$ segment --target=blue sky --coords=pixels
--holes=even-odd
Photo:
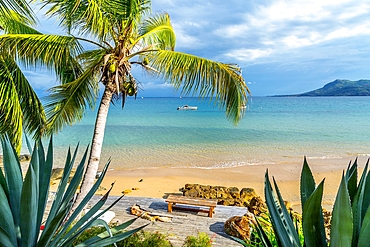
[[[259,96],[300,93],[316,89],[336,79],[347,79],[351,80],[370,79],[370,0],[276,0],[272,1],[258,0],[186,0],[152,0],[152,12],[166,12],[170,15],[177,38],[176,50],[226,63],[237,63],[242,69],[245,80],[248,84],[253,96]],[[177,96],[171,86],[167,83],[142,76],[140,71],[138,75],[143,89],[138,96]],[[27,71],[26,75],[37,90],[44,90],[55,85],[55,79],[51,74],[39,71]],[[57,30],[55,21],[42,19],[40,30],[47,33]]]

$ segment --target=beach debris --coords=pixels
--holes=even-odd
[[[132,192],[132,190],[131,189],[127,189],[121,192],[124,194],[124,195]]]
[[[50,185],[53,185],[57,183],[57,180],[61,180],[63,175],[64,169],[65,168],[53,168],[52,171],[50,179]],[[71,173],[70,174],[68,183],[71,180],[75,173],[76,169],[72,169]]]
[[[97,179],[101,176],[102,172],[100,171],[99,170],[96,174],[95,178]]]
[[[141,179],[137,182],[143,182],[143,179]]]
[[[135,187],[133,188],[131,189],[133,190],[139,190],[139,188]]]
[[[135,204],[130,208],[130,211],[133,216],[134,215],[138,216],[141,218],[152,221],[152,222],[157,221],[164,222],[168,222],[172,220],[172,216],[151,212],[141,208],[139,205]]]
[[[99,186],[97,190],[98,191],[103,191],[107,190],[105,187],[101,186]]]
[[[255,216],[251,213],[249,212],[242,216],[234,216],[228,219],[224,224],[224,230],[228,235],[244,240],[249,240],[251,236],[251,233],[253,229],[252,225],[256,224]]]

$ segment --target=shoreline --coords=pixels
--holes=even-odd
[[[284,200],[290,202],[294,210],[301,211],[300,206],[300,199],[299,182],[302,165],[292,164],[282,164],[280,165],[269,165],[247,166],[227,168],[210,169],[194,168],[167,168],[145,169],[131,169],[109,170],[106,175],[101,185],[107,189],[96,193],[101,195],[105,193],[114,181],[115,183],[110,194],[112,196],[120,196],[124,190],[132,190],[124,196],[139,197],[165,198],[170,194],[183,194],[180,190],[186,183],[216,186],[236,187],[240,190],[243,188],[253,188],[260,197],[264,198],[264,179],[266,170],[268,169],[271,183],[274,176]],[[320,162],[307,160],[317,185],[325,178],[324,189],[324,193],[322,206],[331,211],[340,182],[342,174],[348,166],[348,162],[341,161],[341,165],[327,161]],[[361,172],[366,162],[359,158],[358,163]]]

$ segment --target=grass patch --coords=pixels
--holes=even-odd
[[[199,232],[197,236],[188,236],[185,240],[183,247],[211,247],[212,245],[213,240],[204,232]]]
[[[117,247],[172,247],[173,245],[167,240],[167,236],[158,232],[140,231],[117,243],[116,244]],[[84,241],[105,231],[105,227],[91,227],[80,235],[73,243],[73,247],[74,246]],[[114,247],[114,245],[107,245],[110,247]]]

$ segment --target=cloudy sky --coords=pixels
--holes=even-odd
[[[253,96],[259,96],[300,93],[316,89],[336,79],[347,79],[351,80],[370,79],[370,1],[366,0],[250,0],[152,0],[152,12],[166,12],[170,15],[177,37],[177,43],[176,50],[215,60],[226,63],[237,63],[242,69],[244,77],[248,84]],[[168,83],[154,81],[149,78],[144,77],[140,79],[143,86],[142,96],[175,96],[174,91]],[[36,87],[44,88],[54,82],[49,74],[41,74],[35,70],[27,74]],[[43,21],[41,29],[50,31],[51,21]]]

